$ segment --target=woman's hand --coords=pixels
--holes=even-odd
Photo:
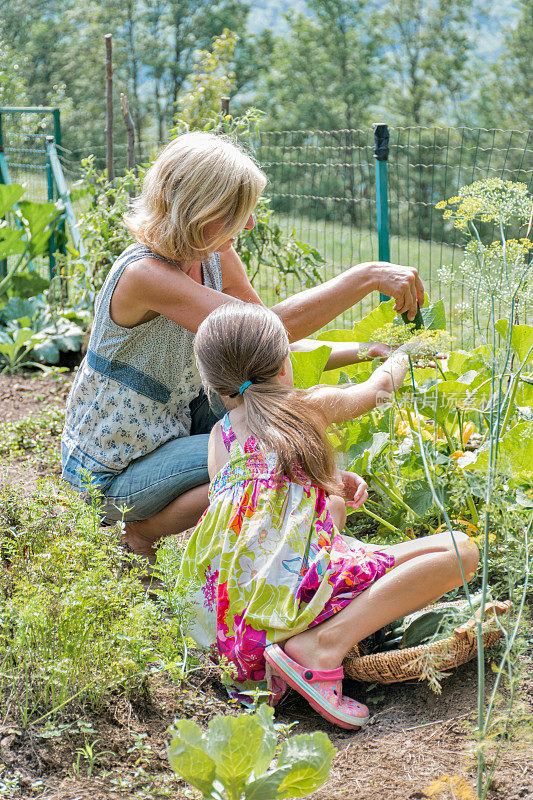
[[[407,312],[410,322],[414,319],[419,306],[422,307],[424,303],[424,287],[417,270],[413,268],[386,262],[375,262],[373,266],[376,273],[377,289],[383,294],[395,298],[394,310],[399,314]]]
[[[368,498],[367,484],[361,476],[353,472],[338,470],[336,474],[340,487],[340,494],[346,500],[346,505],[355,510],[365,503]]]

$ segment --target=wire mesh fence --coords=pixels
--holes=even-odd
[[[439,275],[441,264],[456,265],[461,261],[463,246],[462,234],[451,225],[435,207],[438,202],[456,194],[461,186],[489,177],[525,182],[531,192],[533,185],[533,131],[430,127],[391,127],[388,169],[388,207],[391,261],[418,267],[431,299],[445,298],[452,328],[460,344],[468,345],[473,343],[472,298],[459,279],[450,287],[442,284]],[[319,250],[326,259],[323,275],[324,281],[355,263],[379,259],[378,249],[374,146],[373,132],[370,128],[357,130],[317,131],[263,131],[254,153],[269,178],[267,190],[276,219],[282,229]],[[4,143],[13,181],[26,183],[32,199],[47,199],[45,129],[31,133],[4,127]],[[259,290],[267,304],[303,288],[299,279],[289,277],[281,288],[275,272],[267,270],[259,276]],[[98,166],[104,167],[105,149],[88,147],[84,153],[58,148],[67,183],[71,185],[79,177],[81,158],[93,152]],[[376,293],[328,326],[348,325],[380,300]],[[120,174],[126,166],[126,145],[115,146],[115,173]],[[136,148],[146,160],[165,143],[146,141]],[[525,308],[521,318],[531,320],[531,309]]]
[[[533,132],[456,128],[391,127],[388,169],[388,197],[391,261],[417,267],[432,299],[443,296],[450,311],[455,333],[461,342],[472,342],[472,321],[467,312],[473,304],[459,279],[452,287],[441,285],[438,268],[444,264],[456,264],[461,260],[463,241],[461,233],[445,220],[435,205],[440,201],[456,194],[461,186],[484,178],[497,177],[526,183],[531,191],[533,179]],[[323,278],[331,277],[355,262],[378,259],[376,215],[374,140],[371,130],[340,130],[336,131],[283,131],[262,133],[258,157],[270,180],[269,192],[280,223],[286,231],[294,230],[298,237],[318,248],[328,261]],[[344,316],[344,324],[351,321],[378,299],[376,295]],[[300,288],[293,283],[288,291]]]

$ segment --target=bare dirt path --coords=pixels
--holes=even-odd
[[[476,663],[471,661],[444,681],[442,695],[436,696],[424,682],[373,687],[345,680],[345,691],[370,706],[374,713],[371,723],[360,733],[341,731],[320,718],[295,694],[288,695],[276,712],[278,721],[288,723],[299,720],[294,733],[324,730],[338,749],[329,782],[312,796],[316,800],[393,800],[474,800],[475,773],[474,736],[477,690]],[[113,753],[102,760],[101,768],[124,776],[113,784],[99,773],[89,781],[72,774],[74,744],[68,739],[18,743],[6,720],[0,728],[0,761],[8,767],[21,769],[20,792],[9,796],[64,800],[104,800],[121,797],[155,798],[165,796],[154,787],[142,789],[142,775],[127,743],[131,743],[131,731],[145,733],[152,750],[145,768],[161,775],[160,785],[171,778],[164,751],[166,731],[175,716],[189,716],[203,723],[216,713],[236,713],[226,704],[224,692],[214,673],[183,690],[166,683],[151,687],[151,701],[146,707],[117,698],[116,708],[94,722],[101,750]],[[488,796],[491,800],[522,800],[533,797],[533,757],[530,723],[533,704],[533,679],[523,681],[515,722],[519,730],[498,766]],[[63,408],[72,379],[71,373],[57,376],[0,376],[0,430],[28,416]],[[39,479],[49,476],[58,479],[58,461],[45,456],[8,458],[2,464],[1,479],[30,493]],[[42,431],[44,450],[59,448],[58,430]],[[170,796],[188,798],[199,796],[185,787],[169,783]],[[495,677],[488,665],[487,690]],[[3,768],[0,764],[0,789]]]

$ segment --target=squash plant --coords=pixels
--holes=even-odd
[[[58,204],[34,202],[20,199],[26,190],[23,186],[14,184],[6,185],[0,184],[0,261],[13,257],[5,275],[0,277],[0,298],[7,295],[15,277],[22,275],[31,275],[31,261],[46,253],[50,237],[54,232],[62,217],[62,209]]]
[[[43,368],[43,364],[58,364],[61,352],[80,350],[83,336],[83,325],[88,323],[87,315],[72,309],[59,309],[52,307],[42,292],[49,287],[49,281],[38,275],[32,268],[32,260],[47,254],[49,241],[62,217],[62,210],[59,204],[34,202],[21,199],[25,190],[22,185],[0,185],[0,225],[0,261],[9,259],[6,274],[0,277],[0,372],[12,372],[27,366]],[[32,297],[26,296],[32,291],[39,294]]]
[[[460,189],[458,195],[439,204],[445,216],[465,237],[465,261],[449,275],[451,281],[461,280],[470,289],[476,338],[482,343],[470,351],[446,349],[446,359],[421,368],[412,362],[409,375],[390,402],[330,433],[344,460],[345,467],[361,473],[374,491],[370,500],[355,513],[356,517],[370,516],[379,525],[377,538],[398,540],[441,530],[452,532],[459,527],[474,537],[483,554],[475,584],[481,593],[480,612],[476,627],[478,657],[477,770],[477,798],[486,798],[510,722],[519,674],[517,667],[523,616],[533,569],[533,361],[533,325],[523,324],[530,314],[533,291],[533,199],[522,184],[492,178]],[[487,694],[481,619],[492,591],[513,601],[513,609],[500,621],[503,644],[493,666],[496,678]],[[380,305],[350,331],[328,331],[324,338],[343,341],[380,339],[381,332],[397,328],[391,302]],[[328,357],[321,348],[313,353],[294,354],[295,380],[301,387],[315,382]],[[364,381],[376,366],[367,362],[321,375],[320,382]],[[435,327],[443,327],[442,303],[421,310]],[[509,688],[503,705],[495,712],[503,679]],[[474,599],[464,578],[463,588],[470,611]],[[485,745],[498,738],[499,746],[492,752]],[[486,241],[494,234],[497,241]]]
[[[177,721],[171,729],[172,740],[166,752],[172,769],[191,785],[200,791],[206,800],[279,800],[306,796],[320,787],[327,779],[336,750],[324,732],[298,735],[284,741],[279,752],[276,765],[269,768],[276,754],[278,729],[273,720],[274,710],[263,704],[256,713],[233,716],[219,715],[212,719],[205,733],[194,721],[184,719]]]

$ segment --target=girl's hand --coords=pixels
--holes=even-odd
[[[362,343],[359,345],[361,358],[370,360],[373,359],[378,358],[382,360],[386,360],[392,352],[392,349],[390,345],[380,342],[371,341]]]
[[[365,503],[368,498],[367,484],[361,476],[353,472],[338,470],[336,476],[339,481],[340,487],[340,494],[346,501],[346,505],[355,510]]]

